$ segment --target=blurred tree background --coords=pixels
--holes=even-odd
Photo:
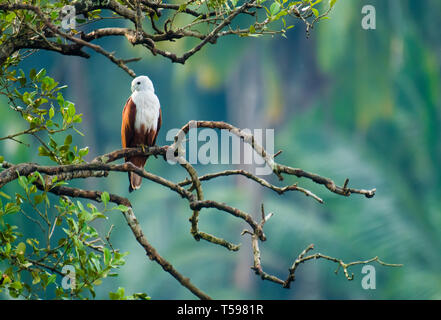
[[[261,281],[251,270],[252,254],[249,236],[240,237],[244,224],[214,211],[201,212],[200,224],[202,229],[242,244],[241,251],[232,252],[205,242],[195,242],[189,231],[191,213],[185,203],[168,190],[145,180],[142,189],[129,196],[146,235],[161,254],[214,299],[441,299],[441,165],[441,101],[440,97],[441,43],[438,27],[441,23],[441,3],[437,0],[347,0],[338,2],[331,18],[316,25],[308,40],[302,27],[290,29],[286,37],[222,38],[216,45],[206,47],[182,66],[132,47],[122,39],[104,39],[100,44],[120,42],[120,53],[144,57],[141,61],[130,65],[138,75],[145,74],[151,78],[162,106],[163,126],[158,138],[159,146],[165,143],[166,132],[193,119],[226,121],[241,128],[275,128],[275,151],[283,149],[277,161],[329,177],[341,185],[347,176],[354,187],[377,188],[376,196],[370,200],[361,196],[341,197],[305,180],[298,181],[324,199],[323,205],[299,193],[277,195],[240,177],[228,177],[205,187],[207,198],[213,197],[259,216],[260,203],[264,202],[267,211],[276,214],[265,227],[268,240],[261,245],[263,268],[284,278],[295,257],[310,243],[314,243],[317,251],[350,261],[378,256],[386,262],[405,264],[400,268],[376,267],[376,290],[364,290],[361,285],[361,265],[353,268],[355,279],[348,282],[341,272],[334,274],[335,264],[325,261],[315,261],[301,265],[291,289],[287,290],[270,282]],[[75,103],[84,120],[79,126],[85,137],[75,137],[76,144],[89,146],[90,151],[86,159],[120,148],[120,125],[122,108],[130,93],[130,77],[101,56],[94,55],[89,59],[40,52],[22,61],[21,68],[28,73],[30,69],[44,67],[58,81],[69,85],[63,96]],[[97,297],[105,299],[120,286],[130,292],[146,292],[154,299],[195,298],[148,258],[130,233],[122,216],[116,212],[110,218],[115,227],[112,236],[112,245],[130,253],[117,278],[109,278],[97,287]],[[105,179],[79,181],[75,184],[128,196],[127,174],[112,173]],[[34,150],[10,141],[0,143],[0,152],[13,162],[38,161]],[[145,169],[177,181],[185,176],[183,171],[151,156]],[[15,113],[3,112],[0,137],[20,130],[22,123]],[[376,30],[365,30],[361,27],[362,7],[368,3],[376,8]],[[26,219],[16,214],[15,221],[26,233]],[[200,173],[217,171],[211,166],[197,165]],[[1,110],[7,110],[7,100],[1,99]],[[295,182],[294,177],[288,177],[286,182]],[[15,186],[9,185],[4,189],[11,191]]]

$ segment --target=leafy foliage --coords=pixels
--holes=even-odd
[[[0,190],[0,260],[5,263],[6,268],[0,270],[0,292],[6,290],[12,298],[22,297],[32,299],[48,296],[53,296],[59,299],[95,297],[95,287],[101,284],[104,278],[117,276],[116,270],[125,263],[124,257],[128,254],[113,248],[110,242],[111,227],[107,236],[100,235],[94,225],[97,220],[107,220],[107,215],[113,210],[128,210],[122,205],[108,208],[109,195],[106,191],[102,193],[103,211],[89,202],[85,207],[80,201],[74,202],[66,197],[51,198],[48,194],[49,190],[68,183],[55,177],[48,181],[38,171],[28,176],[19,176],[17,180],[21,191],[12,196]],[[39,144],[38,156],[47,158],[52,162],[58,164],[71,164],[84,162],[83,157],[89,152],[87,147],[81,148],[73,144],[73,134],[81,134],[74,125],[82,122],[82,114],[77,114],[74,103],[64,99],[62,92],[63,86],[47,75],[45,68],[38,71],[31,69],[28,76],[20,69],[15,68],[18,61],[12,58],[1,67],[0,91],[8,97],[11,109],[19,114],[29,127],[23,131],[4,138],[23,143],[19,140],[26,134],[35,137]],[[7,223],[13,215],[20,215],[42,232],[33,237],[20,232],[20,226]],[[148,298],[143,294],[136,294],[128,298]],[[65,272],[66,266],[75,271],[73,276]],[[59,285],[67,278],[71,279],[67,286]],[[5,161],[2,155],[1,162]]]
[[[82,298],[87,297],[86,291],[95,298],[94,287],[101,284],[103,279],[109,276],[118,276],[114,271],[125,263],[124,257],[128,253],[122,253],[112,248],[108,234],[106,242],[91,223],[98,219],[107,219],[106,214],[114,208],[109,209],[106,204],[105,209],[100,211],[92,204],[88,203],[86,209],[79,200],[75,203],[66,197],[58,197],[58,204],[51,205],[42,176],[37,172],[28,177],[20,176],[18,182],[24,193],[16,193],[14,201],[0,201],[0,259],[8,262],[9,266],[6,270],[2,271],[2,282],[0,288],[8,291],[11,297],[39,298],[39,292],[52,290],[57,298]],[[16,214],[21,214],[41,229],[41,239],[29,237],[18,232],[19,227],[6,222],[9,216]],[[57,275],[62,278],[67,276],[62,272],[64,266],[71,266],[75,271],[75,280],[67,290],[55,282]],[[38,179],[43,189],[42,193],[38,191],[35,183]],[[51,188],[65,183],[61,181],[56,183],[52,182]],[[2,193],[3,199],[12,200],[8,195]],[[25,281],[30,276],[33,282]],[[51,214],[51,209],[55,207],[56,211]],[[60,229],[64,232],[55,232]]]

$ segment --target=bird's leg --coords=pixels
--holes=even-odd
[[[138,147],[141,147],[142,150],[145,154],[145,150],[146,146],[145,144],[139,144]]]

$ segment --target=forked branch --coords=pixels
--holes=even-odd
[[[239,246],[219,237],[200,231],[198,225],[201,210],[205,208],[212,208],[246,222],[250,229],[244,230],[243,234],[251,234],[254,260],[252,269],[263,279],[268,280],[289,288],[290,284],[295,278],[295,272],[300,264],[314,259],[323,259],[335,262],[342,268],[347,279],[352,281],[353,275],[349,275],[348,269],[355,265],[376,262],[382,265],[395,267],[400,265],[384,263],[377,257],[364,261],[346,263],[339,259],[324,255],[319,253],[307,255],[309,251],[313,249],[313,245],[308,246],[297,258],[290,269],[287,279],[283,280],[273,275],[266,273],[262,268],[259,241],[266,241],[266,236],[263,230],[264,225],[273,214],[266,214],[262,205],[260,222],[256,221],[251,214],[222,202],[204,198],[203,183],[223,176],[240,175],[252,180],[262,186],[280,194],[290,191],[298,191],[322,203],[322,199],[309,190],[295,184],[284,186],[277,186],[258,176],[244,170],[227,170],[199,176],[196,170],[184,157],[182,149],[185,138],[191,128],[208,128],[226,130],[235,135],[251,146],[254,151],[263,158],[265,162],[279,179],[283,181],[283,175],[292,175],[308,179],[318,184],[323,185],[330,191],[339,195],[346,196],[353,194],[362,194],[369,198],[375,196],[375,190],[356,189],[348,187],[348,178],[342,186],[337,186],[331,179],[299,169],[280,164],[275,161],[275,157],[280,153],[270,154],[257,142],[254,136],[228,123],[213,121],[191,121],[180,129],[172,144],[160,147],[120,149],[97,157],[90,162],[51,166],[46,166],[33,163],[14,164],[4,161],[1,166],[4,170],[0,174],[0,188],[22,176],[28,176],[36,172],[44,175],[44,183],[36,182],[39,189],[61,196],[76,197],[101,202],[101,192],[84,190],[70,187],[53,185],[53,181],[66,181],[80,178],[99,177],[106,177],[113,172],[133,172],[176,193],[181,197],[187,200],[189,208],[193,213],[189,219],[191,224],[190,232],[197,241],[201,239],[234,251],[239,250]],[[136,239],[145,250],[150,259],[160,264],[165,271],[169,273],[194,294],[201,299],[208,299],[209,297],[178,272],[169,262],[160,256],[147,240],[137,220],[129,200],[117,195],[110,194],[110,201],[127,207],[123,214]],[[136,155],[150,155],[159,156],[166,161],[171,157],[185,169],[189,176],[184,181],[175,182],[137,167],[131,163],[115,164],[117,160]]]

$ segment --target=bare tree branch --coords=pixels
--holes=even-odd
[[[348,280],[352,279],[348,272],[348,268],[354,265],[376,262],[386,266],[401,266],[382,262],[378,257],[363,261],[344,263],[342,260],[318,253],[306,256],[309,251],[313,249],[312,244],[308,247],[297,257],[289,271],[287,279],[283,280],[264,271],[262,267],[259,241],[266,241],[266,236],[263,230],[264,225],[272,215],[264,212],[263,203],[261,210],[262,221],[258,222],[253,219],[253,215],[224,203],[214,200],[204,199],[203,186],[202,182],[213,180],[220,177],[234,175],[241,175],[279,194],[289,191],[299,191],[321,203],[324,201],[310,191],[295,184],[281,187],[274,185],[263,179],[249,172],[242,170],[228,170],[200,176],[195,169],[183,156],[180,150],[182,146],[184,137],[189,133],[190,128],[210,128],[229,131],[251,146],[254,151],[261,156],[272,169],[274,174],[282,180],[282,174],[295,176],[309,179],[318,184],[323,185],[330,191],[339,195],[348,196],[355,193],[364,195],[369,198],[375,195],[375,189],[368,190],[348,188],[348,178],[340,188],[331,179],[299,169],[277,163],[273,160],[280,152],[274,155],[270,154],[260,145],[256,141],[254,136],[225,122],[209,121],[190,121],[179,130],[172,144],[160,147],[156,146],[147,148],[132,148],[117,150],[97,157],[88,163],[47,166],[31,163],[13,164],[5,161],[0,165],[4,169],[0,174],[0,188],[21,176],[28,176],[36,171],[45,175],[44,179],[45,183],[37,185],[39,189],[60,196],[77,197],[101,202],[101,192],[63,186],[54,186],[53,181],[69,180],[81,178],[96,177],[107,177],[110,172],[134,172],[142,177],[169,189],[188,201],[189,208],[194,212],[190,219],[191,227],[190,232],[196,240],[202,239],[233,251],[239,250],[240,246],[223,239],[199,230],[198,225],[200,211],[205,208],[213,208],[229,214],[246,222],[250,228],[241,234],[251,234],[254,257],[254,263],[252,268],[262,279],[271,281],[288,288],[294,279],[295,272],[299,265],[310,260],[323,259],[335,262],[342,268],[345,275]],[[201,299],[209,299],[209,297],[184,277],[168,262],[159,255],[146,239],[136,219],[131,204],[128,199],[110,193],[110,201],[129,207],[124,213],[125,218],[137,240],[145,250],[150,259],[158,263],[184,286]],[[143,155],[161,156],[165,162],[170,154],[175,156],[175,160],[186,170],[188,176],[184,181],[174,182],[139,168],[128,162],[121,164],[114,164],[113,162],[130,156]],[[190,188],[186,189],[189,184]]]
[[[314,249],[314,245],[310,244],[307,248],[302,251],[289,269],[288,277],[285,281],[264,271],[261,262],[261,253],[259,247],[259,237],[255,231],[243,230],[241,235],[247,234],[251,234],[254,265],[250,268],[255,271],[256,274],[260,276],[262,280],[267,280],[281,285],[285,288],[290,288],[290,284],[295,280],[295,273],[299,265],[310,260],[322,259],[334,262],[338,264],[338,268],[334,272],[338,273],[339,268],[341,267],[347,280],[353,280],[354,274],[349,275],[348,269],[352,266],[357,265],[363,265],[375,262],[379,263],[380,265],[392,267],[401,267],[403,264],[394,264],[386,263],[376,257],[363,261],[357,261],[346,263],[343,260],[318,253],[306,256],[305,255],[310,251]],[[261,209],[262,215],[262,219],[259,224],[262,229],[267,220],[272,217],[272,213],[265,215],[263,203]]]

